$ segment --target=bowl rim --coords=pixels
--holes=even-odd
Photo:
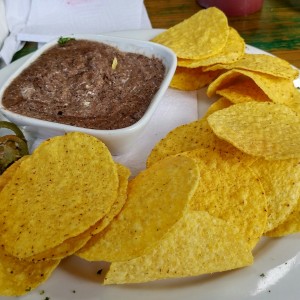
[[[159,56],[158,53],[160,53],[160,58],[167,57],[171,63],[167,65],[165,60],[163,62],[166,68],[164,78],[158,90],[153,97],[147,109],[141,118],[133,124],[127,127],[115,129],[96,129],[84,127],[80,127],[31,117],[19,114],[11,111],[3,106],[2,101],[3,95],[6,89],[11,83],[17,77],[46,51],[58,42],[59,36],[51,40],[38,49],[19,67],[7,79],[0,89],[0,111],[7,119],[22,123],[22,126],[37,126],[46,130],[56,130],[68,132],[73,131],[78,131],[85,132],[92,135],[99,135],[112,136],[132,133],[139,130],[145,126],[148,123],[160,102],[160,101],[167,89],[175,72],[177,64],[177,58],[175,53],[169,48],[163,45],[146,40],[106,35],[102,34],[70,34],[65,36],[71,38],[101,42],[117,47],[123,44],[133,45],[134,46],[140,48],[141,52],[135,51],[138,53],[146,55],[146,54],[142,52],[142,49],[151,49],[151,56]],[[124,52],[134,52],[130,50],[125,50],[119,49]]]

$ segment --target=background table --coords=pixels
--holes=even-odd
[[[264,4],[262,10],[256,13],[242,17],[229,17],[229,24],[238,31],[245,41],[248,44],[269,52],[288,61],[300,69],[300,0],[264,0]],[[144,0],[153,28],[168,28],[182,21],[202,9],[195,0]]]

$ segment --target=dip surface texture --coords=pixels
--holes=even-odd
[[[123,52],[111,46],[98,42],[83,40],[71,40],[62,46],[57,44],[45,52],[16,78],[8,87],[4,93],[2,102],[6,109],[30,117],[81,127],[96,129],[117,129],[127,127],[137,122],[143,115],[147,109],[154,95],[159,88],[165,73],[165,67],[159,58],[150,58],[143,55]]]

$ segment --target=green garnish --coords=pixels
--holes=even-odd
[[[62,46],[69,42],[69,41],[74,40],[75,40],[75,38],[67,37],[60,37],[58,40],[58,44]]]
[[[263,273],[259,275],[261,276],[259,277],[265,277],[265,274]]]

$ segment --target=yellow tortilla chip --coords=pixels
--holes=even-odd
[[[229,28],[227,19],[224,13],[218,9],[213,7],[207,9],[201,10],[189,18],[165,31],[152,39],[152,41],[166,46],[173,50],[178,58],[195,59],[199,59],[211,56],[221,51],[224,47],[227,41],[229,33]]]
[[[5,170],[0,176],[0,192],[13,176],[15,172],[18,168],[22,161],[28,157],[29,156],[23,156],[23,157],[16,161]]]
[[[210,106],[207,110],[204,116],[204,118],[206,118],[211,114],[216,111],[226,108],[232,105],[233,103],[228,99],[224,97],[222,97],[216,101],[212,104]]]
[[[190,151],[196,149],[214,149],[217,151],[221,151],[224,156],[226,152],[230,157],[234,156],[238,158],[241,156],[245,157],[246,155],[228,142],[222,140],[215,135],[209,125],[206,118],[203,118],[196,121],[192,122],[188,124],[182,125],[169,132],[163,139],[158,142],[152,150],[147,159],[147,166],[149,167],[154,163],[164,158],[169,156],[178,154],[186,151]],[[249,163],[255,158],[248,155]],[[218,108],[218,104],[217,106],[211,108],[211,113],[213,109]]]
[[[230,100],[231,102],[236,103],[246,102],[253,101],[258,101],[262,102],[271,101],[270,99],[256,83],[251,79],[245,76],[239,76],[235,81],[235,82],[230,85],[229,86],[222,89],[216,91],[217,94],[226,98]]]
[[[0,296],[18,296],[23,295],[29,292],[41,284],[49,278],[52,273],[56,268],[60,262],[60,260],[50,260],[52,261],[34,263],[19,259],[9,255],[0,250]]]
[[[246,102],[233,105],[225,109],[215,112],[208,117],[208,122],[213,131],[218,137],[227,141],[242,151],[250,155],[261,157],[270,160],[296,158],[300,158],[300,119],[299,115],[288,107],[284,105],[265,102]]]
[[[215,217],[223,220],[235,227],[239,232],[249,243],[253,248],[264,232],[267,219],[267,200],[262,186],[258,179],[257,175],[249,169],[248,165],[252,163],[249,159],[247,155],[239,157],[211,149],[198,149],[183,153],[192,158],[197,162],[200,172],[201,179],[197,189],[190,203],[190,209],[194,210],[205,211]]]
[[[51,259],[62,259],[73,254],[83,247],[90,239],[94,235],[102,231],[108,225],[115,215],[117,215],[123,206],[127,197],[127,190],[128,178],[130,173],[129,169],[124,166],[117,164],[118,173],[119,177],[119,190],[117,199],[112,206],[108,214],[107,214],[98,222],[83,233],[71,238],[65,240],[62,244],[33,256],[26,258],[26,260],[35,261],[45,261]]]
[[[284,236],[295,233],[300,232],[300,197],[297,204],[297,205],[294,209],[288,216],[283,223],[278,226],[274,229],[266,233],[267,236],[272,237],[279,237]]]
[[[203,72],[203,70],[201,67],[197,68],[193,68],[177,67],[174,75],[170,84],[170,87],[178,89],[187,91],[196,90],[201,88],[207,85],[213,81],[220,73],[219,71],[213,71]]]
[[[243,238],[236,233],[236,228],[217,218],[212,217],[208,213],[199,211],[188,211],[159,242],[156,246],[148,251],[144,255],[128,261],[112,263],[108,272],[105,277],[104,284],[118,284],[144,282],[160,279],[189,276],[195,276],[203,274],[207,274],[240,268],[252,264],[253,260],[250,248]]]
[[[119,183],[118,196],[116,200],[113,204],[108,214],[105,215],[103,219],[99,222],[95,228],[92,233],[94,235],[100,232],[109,225],[113,218],[120,212],[126,201],[127,197],[128,179],[130,175],[130,170],[126,167],[120,164],[117,164],[117,167],[119,179]]]
[[[293,80],[299,76],[299,71],[286,61],[278,57],[270,55],[264,54],[248,54],[246,53],[241,59],[236,62],[227,64],[216,64],[207,68],[207,70],[233,69],[241,69],[253,71],[262,73]]]
[[[20,258],[28,258],[58,246],[66,240],[84,232],[106,215],[116,199],[118,191],[118,176],[116,166],[106,146],[96,138],[82,133],[70,133],[63,136],[55,137],[44,142],[25,160],[15,172],[12,179],[6,184],[0,194],[1,203],[0,212],[0,220],[6,220],[0,230],[0,240],[6,252]]]
[[[259,159],[251,164],[250,168],[256,173],[264,189],[268,204],[268,217],[266,227],[264,233],[274,229],[286,219],[296,207],[299,199],[300,199],[300,159],[290,159],[274,161],[267,161],[263,159]]]
[[[229,35],[226,44],[222,50],[218,53],[207,58],[199,59],[186,59],[178,58],[177,62],[178,66],[190,68],[195,68],[214,65],[215,64],[223,63],[224,64],[232,63],[242,58],[245,51],[245,42],[241,37],[236,30],[229,26]]]
[[[186,208],[188,202],[191,198],[197,186],[199,178],[199,171],[197,166],[192,159],[185,157],[170,157],[155,164],[151,167],[138,174],[130,183],[128,189],[128,198],[121,212],[110,224],[103,232],[95,236],[88,242],[86,246],[77,253],[81,257],[88,260],[119,261],[127,260],[139,256],[148,248],[153,246],[182,216]]]
[[[217,78],[208,86],[207,91],[207,95],[210,97],[219,90],[221,90],[235,83],[236,80],[242,75],[246,76],[252,79],[256,84],[267,96],[271,101],[275,103],[284,104],[288,106],[300,114],[300,95],[299,91],[295,88],[292,80],[284,78],[256,72],[252,71],[238,69],[234,69],[226,72],[221,75]]]

